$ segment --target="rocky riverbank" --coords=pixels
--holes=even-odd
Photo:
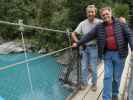
[[[24,52],[24,46],[22,42],[18,41],[11,41],[7,42],[3,41],[0,41],[0,54],[6,54],[13,53],[17,53]],[[35,48],[35,45],[33,45],[30,43],[25,43],[26,51],[29,52],[33,52]],[[46,53],[47,52],[45,48],[38,50],[38,53]]]
[[[61,64],[63,68],[62,67],[60,78],[63,80],[71,82],[77,84],[77,60],[78,62],[77,58],[78,59],[76,55],[77,55],[77,52],[73,51],[72,52],[69,48],[69,50],[64,51],[60,54],[59,54],[57,58],[57,62]],[[24,52],[24,48],[22,42],[15,41],[12,41],[8,42],[1,42],[0,45],[0,54],[4,54],[17,53]],[[25,45],[27,53],[28,52],[33,52],[33,48],[35,49],[34,45],[30,44],[31,43],[26,43]],[[38,53],[45,53],[47,52],[45,48],[43,48],[39,50]]]

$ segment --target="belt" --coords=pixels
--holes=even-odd
[[[108,49],[108,48],[105,50],[110,51],[118,51],[118,49]]]

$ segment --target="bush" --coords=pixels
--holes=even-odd
[[[118,17],[122,16],[126,18],[127,20],[128,18],[129,8],[127,4],[120,4],[116,3],[112,8],[113,8],[114,15]]]

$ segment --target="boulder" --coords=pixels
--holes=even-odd
[[[15,53],[21,52],[25,51],[24,50],[21,44],[22,43],[12,42],[7,42],[0,45],[0,54],[7,54],[15,52],[13,53],[17,52]]]
[[[41,48],[38,52],[39,54],[43,54],[47,53],[47,51],[44,47],[42,50]]]

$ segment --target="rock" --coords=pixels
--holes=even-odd
[[[12,42],[6,42],[8,43],[4,43],[0,45],[0,54],[7,54],[15,52],[19,53],[17,52],[23,52],[24,50],[21,44],[22,43]]]
[[[57,58],[57,61],[58,63],[66,65],[70,63],[70,59],[71,55],[70,57],[70,51],[69,50],[65,50],[67,51],[63,52],[63,54]]]
[[[61,71],[59,79],[60,81],[66,83],[64,84],[69,84],[70,87],[76,86],[78,83],[77,79],[78,80],[77,72],[78,74],[77,69],[80,69],[77,67],[81,67],[80,64],[80,60],[78,59],[80,59],[77,53],[78,53],[77,50],[69,51],[71,50],[67,50],[63,52],[62,52],[58,58],[57,57],[57,62],[63,65],[61,66],[63,67]]]
[[[19,52],[23,52],[25,50],[23,48],[19,47],[15,48],[14,47],[14,52],[19,53]]]
[[[43,54],[47,53],[47,51],[44,47],[42,50],[41,48],[38,52],[39,54]]]

